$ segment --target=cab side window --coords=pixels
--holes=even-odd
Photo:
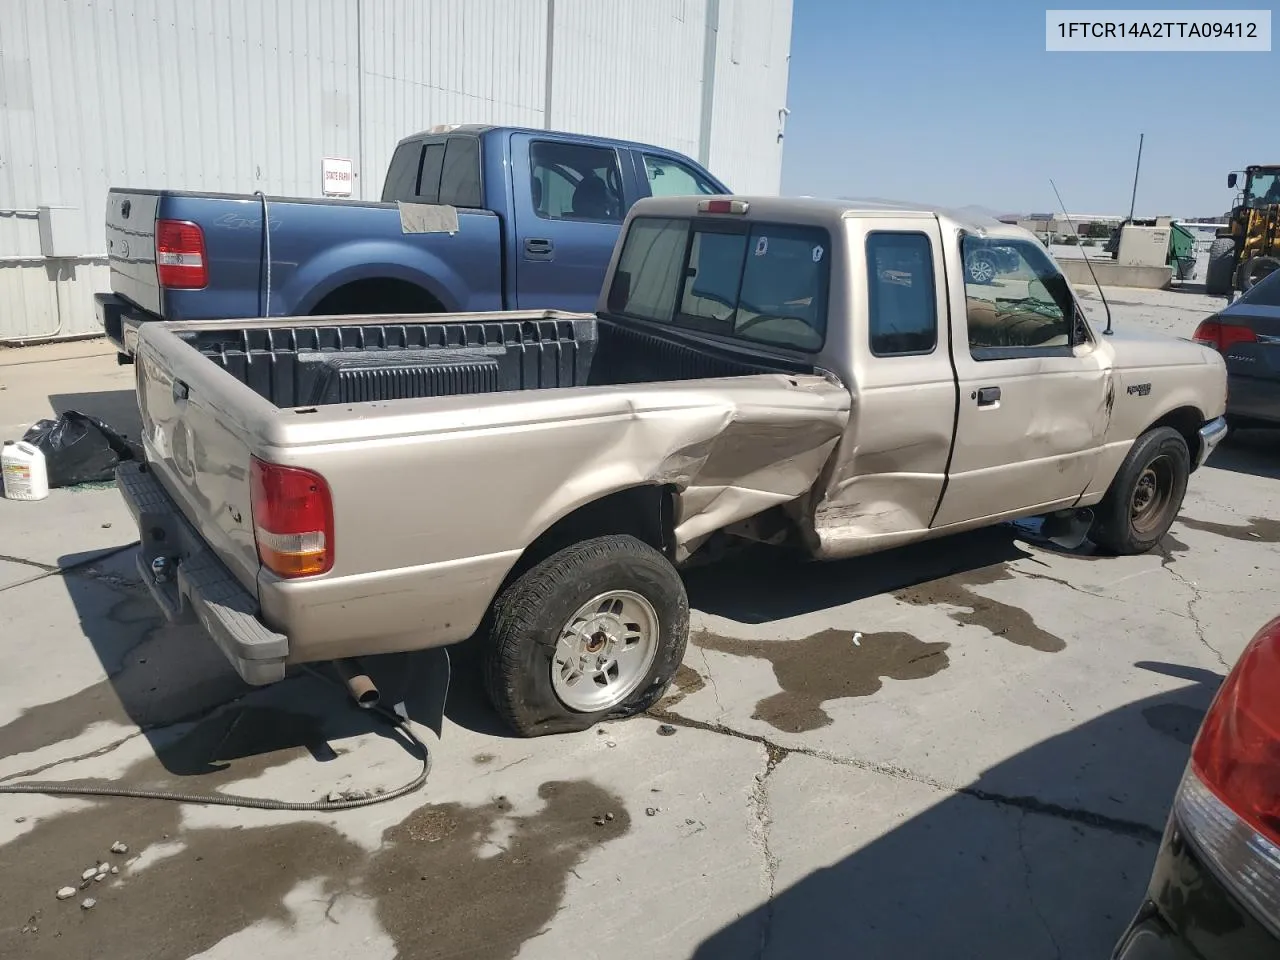
[[[971,356],[977,360],[1035,356],[1070,355],[1073,342],[1073,325],[1078,312],[1066,281],[1038,242],[1017,239],[989,238],[966,235],[962,241],[968,335]]]
[[[869,334],[870,351],[877,357],[928,354],[936,348],[938,337],[938,319],[933,255],[929,238],[922,233],[872,232],[866,240],[868,278]]]
[[[722,192],[709,179],[683,164],[669,158],[645,154],[643,160],[651,197],[671,196],[714,195]]]
[[[622,184],[616,152],[611,149],[548,141],[536,141],[530,145],[531,189],[534,211],[539,218],[554,220],[580,220],[610,222],[620,222],[625,211]]]

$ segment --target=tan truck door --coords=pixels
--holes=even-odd
[[[1083,343],[1072,346],[1071,336],[1077,308],[1068,286],[1037,241],[966,236],[960,241],[964,262],[948,264],[952,301],[953,359],[958,381],[959,408],[947,486],[932,526],[940,527],[1036,509],[1059,509],[1075,502],[1093,479],[1113,400],[1111,368],[1089,334]],[[995,271],[973,268],[975,262],[996,266]]]

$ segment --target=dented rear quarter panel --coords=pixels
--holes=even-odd
[[[834,376],[772,374],[716,379],[427,398],[280,410],[213,364],[175,335],[182,325],[149,325],[145,332],[144,368],[151,371],[140,388],[179,436],[193,426],[217,451],[184,468],[167,463],[159,472],[167,489],[239,579],[257,591],[264,621],[291,638],[290,657],[297,662],[453,643],[468,637],[477,626],[503,579],[530,543],[573,510],[619,490],[662,485],[675,491],[675,536],[681,557],[707,534],[807,492],[830,456],[849,419],[850,393]],[[315,470],[328,482],[334,505],[334,567],[327,575],[284,581],[256,565],[246,468],[251,454],[275,463]],[[192,384],[185,416],[208,410],[188,424],[165,403],[175,372]],[[148,351],[164,361],[145,368]],[[244,499],[242,508],[228,509],[223,501]],[[200,479],[183,486],[184,473]],[[162,457],[153,444],[148,457]]]

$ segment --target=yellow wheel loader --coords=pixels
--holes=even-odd
[[[1243,292],[1280,267],[1280,164],[1272,165],[1252,165],[1241,171],[1229,173],[1227,181],[1228,187],[1235,190],[1243,174],[1243,186],[1232,209],[1227,227],[1220,229],[1210,248],[1205,282],[1206,292],[1211,295],[1229,295],[1234,289]]]

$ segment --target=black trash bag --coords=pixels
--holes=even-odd
[[[36,422],[25,434],[23,439],[38,448],[45,457],[49,486],[53,488],[113,479],[115,467],[122,461],[143,458],[141,447],[97,418],[75,411],[66,411],[55,420],[45,419]]]

